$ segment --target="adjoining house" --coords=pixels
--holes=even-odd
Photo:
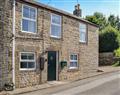
[[[94,24],[85,20],[80,17],[81,13],[81,11],[78,4],[75,8],[74,15],[58,9],[39,3],[32,0],[15,0],[16,1],[14,2],[10,2],[10,7],[13,3],[13,6],[9,9],[9,13],[10,13],[14,14],[11,16],[11,22],[16,22],[12,24],[9,24],[13,26],[13,31],[9,31],[14,34],[13,38],[13,42],[11,45],[11,49],[9,50],[10,54],[9,56],[12,61],[10,61],[12,66],[11,78],[12,78],[13,83],[15,83],[15,87],[17,88],[29,86],[36,85],[49,81],[53,81],[54,80],[58,81],[69,80],[75,80],[88,76],[89,73],[96,72],[98,65],[98,31],[97,33],[98,27]],[[14,0],[8,0],[8,2],[10,1],[14,1]]]

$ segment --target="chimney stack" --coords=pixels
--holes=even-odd
[[[76,4],[78,5],[75,5],[75,11],[74,9],[73,14],[79,17],[83,16],[80,14],[82,14],[82,10],[80,8],[80,4]]]

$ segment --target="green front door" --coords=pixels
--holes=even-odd
[[[48,54],[48,81],[56,80],[56,51],[49,51]]]

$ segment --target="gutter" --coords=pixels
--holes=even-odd
[[[12,20],[13,23],[12,28],[13,38],[12,51],[12,81],[14,85],[14,89],[15,87],[15,0],[13,0],[13,22]]]

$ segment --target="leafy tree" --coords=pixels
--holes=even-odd
[[[95,24],[99,25],[99,51],[102,52],[112,52],[119,47],[120,47],[120,35],[119,37],[120,33],[120,20],[118,16],[117,17],[113,15],[110,15],[107,19],[102,13],[96,12],[94,14],[90,16],[86,16],[86,20],[87,20]]]
[[[119,24],[120,24],[119,20],[120,21],[119,17],[117,16],[116,18],[114,15],[110,15],[108,18],[108,24],[110,24],[110,25],[118,30],[120,29]]]
[[[120,31],[120,20],[119,16],[117,16],[116,21],[116,26],[118,31]]]
[[[117,25],[117,28],[120,32],[120,21]]]
[[[120,57],[120,46],[118,49],[114,50],[114,53],[116,57]]]
[[[116,19],[114,15],[110,15],[108,18],[108,22],[111,26],[115,27],[116,25],[116,20],[114,19]]]
[[[102,52],[112,52],[116,49],[119,48],[120,44],[120,35],[118,31],[116,31],[118,30],[114,28],[110,25],[108,25],[108,26],[104,28],[101,32],[99,36],[99,51]]]
[[[91,16],[86,16],[86,20],[87,20],[95,24],[99,25],[99,28],[101,31],[104,27],[105,29],[106,24],[107,26],[107,21],[105,17],[102,13],[96,12]]]

